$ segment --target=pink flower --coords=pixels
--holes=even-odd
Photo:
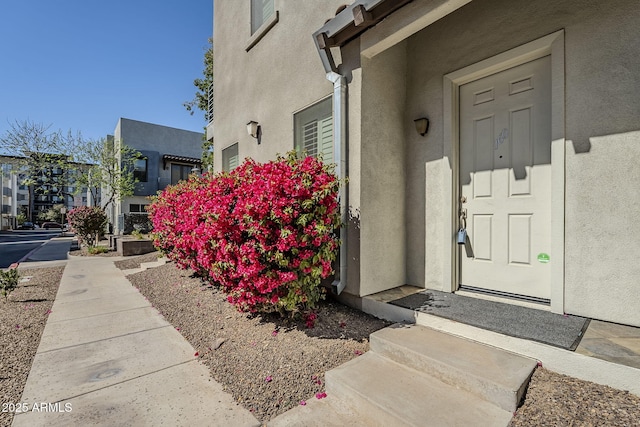
[[[278,331],[277,330],[273,330],[275,331],[272,331],[271,335],[274,337],[276,337],[278,335]]]
[[[356,349],[354,352],[355,355],[359,356],[363,354],[364,353],[360,350]]]
[[[305,322],[308,329],[314,328],[315,324],[315,320],[317,319],[317,315],[313,312],[309,312],[311,313],[306,314],[305,318]]]
[[[300,403],[301,406],[306,406],[306,402],[305,400],[301,400]]]
[[[312,310],[322,294],[317,291],[321,279],[330,276],[339,245],[339,240],[335,232],[340,225],[339,203],[337,198],[339,182],[329,168],[316,158],[296,159],[295,154],[262,164],[249,159],[232,171],[193,178],[168,187],[154,199],[148,210],[156,235],[153,243],[181,268],[189,268],[199,275],[220,286],[227,294],[228,301],[244,312],[272,310],[273,306],[286,307],[290,310]],[[313,328],[315,318],[306,318],[308,328]]]
[[[267,382],[267,383],[272,381],[273,380],[272,376],[268,376],[265,378],[265,382]]]
[[[315,396],[318,399],[322,399],[327,397],[327,394],[324,392],[318,392],[320,393],[316,393]]]

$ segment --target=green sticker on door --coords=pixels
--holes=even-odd
[[[537,257],[537,260],[541,263],[549,263],[550,261],[550,257],[548,254],[544,253],[540,253]]]

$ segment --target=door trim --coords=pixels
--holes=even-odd
[[[564,29],[448,74],[443,77],[444,151],[444,161],[449,163],[443,165],[443,201],[449,200],[450,208],[449,218],[445,218],[442,239],[442,248],[450,247],[450,257],[444,257],[443,276],[443,288],[450,286],[450,292],[457,290],[459,281],[459,251],[454,237],[457,229],[459,186],[459,89],[461,85],[531,61],[551,54],[551,208],[551,312],[564,313],[564,229],[565,207],[565,92]]]

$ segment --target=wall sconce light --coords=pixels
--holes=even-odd
[[[415,118],[414,122],[417,133],[421,135],[421,136],[425,136],[427,134],[429,127],[429,122],[428,118],[424,117],[416,119]]]
[[[247,123],[247,131],[250,136],[256,139],[257,139],[257,144],[261,144],[261,133],[262,135],[261,127],[258,122],[252,120]]]
[[[191,174],[201,175],[201,169],[196,165],[190,170]]]

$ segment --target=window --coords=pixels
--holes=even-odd
[[[238,150],[238,144],[236,143],[222,150],[222,167],[223,171],[230,171],[237,167],[239,163]]]
[[[251,34],[253,34],[275,13],[274,0],[251,0]]]
[[[147,205],[145,204],[130,204],[129,207],[129,212],[132,213],[146,213],[146,209]]]
[[[174,185],[182,180],[187,180],[193,168],[191,165],[171,164],[171,184]]]
[[[309,156],[322,156],[324,163],[330,163],[334,161],[333,150],[333,129],[332,106],[332,98],[329,97],[308,108],[294,115],[294,139],[295,147],[299,154],[305,154]]]
[[[133,174],[135,179],[139,182],[147,182],[147,166],[148,160],[145,158],[140,158],[135,160]]]

